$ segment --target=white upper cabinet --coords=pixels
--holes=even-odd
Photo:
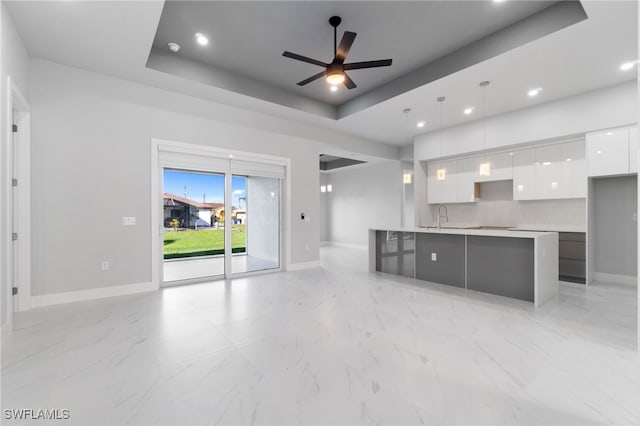
[[[428,203],[433,204],[457,202],[457,183],[456,160],[446,161],[427,164],[427,195]]]
[[[638,173],[638,151],[639,147],[638,136],[638,127],[634,127],[630,129],[629,148],[629,173]]]
[[[562,145],[551,145],[542,147],[535,148],[536,156],[535,168],[536,172],[536,199],[552,199],[563,198],[565,184],[562,178]]]
[[[428,164],[427,188],[427,198],[429,204],[454,203],[466,203],[475,201],[475,191],[474,180],[477,174],[476,165],[476,158],[462,159],[438,162]]]
[[[630,144],[629,142],[630,132],[628,127],[623,129],[616,129],[587,134],[587,164],[588,176],[604,176],[625,174],[629,173],[629,154]]]
[[[485,156],[480,156],[476,158],[476,165],[475,182],[485,182],[505,180],[509,180],[513,178],[513,168],[512,157],[509,152],[489,154]],[[489,175],[480,175],[480,165],[483,163],[488,163],[490,172]]]
[[[578,141],[562,144],[562,155],[561,157],[562,163],[563,198],[586,198],[587,190],[586,147],[584,141]]]
[[[476,158],[468,158],[464,159],[456,160],[457,177],[456,188],[456,198],[457,202],[472,202],[476,201],[475,196],[475,178],[477,173],[476,166]]]
[[[553,145],[544,146],[514,152],[513,159],[513,200],[520,200],[575,198],[586,198],[587,179],[586,172],[585,145],[584,140]]]
[[[501,153],[429,163],[427,173],[427,198],[429,204],[450,203],[467,203],[477,201],[475,183],[513,179],[513,200],[524,200],[585,198],[587,189],[587,158],[585,141],[574,141],[558,144],[541,146]],[[480,177],[480,164],[485,162],[490,162],[490,175]]]
[[[536,199],[536,168],[535,164],[536,160],[536,149],[530,149],[515,151],[513,157],[513,200],[529,200]]]

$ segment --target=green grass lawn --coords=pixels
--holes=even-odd
[[[182,230],[176,231],[170,230],[166,230],[164,234],[164,259],[170,259],[188,257],[203,256],[220,254],[224,253],[224,230],[202,229],[204,230]],[[232,253],[245,252],[245,225],[233,225],[232,229]]]

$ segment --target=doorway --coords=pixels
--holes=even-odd
[[[250,274],[282,270],[283,227],[282,222],[283,185],[285,181],[286,163],[250,157],[245,153],[225,154],[204,147],[202,153],[195,152],[193,145],[186,153],[182,148],[188,145],[174,142],[154,142],[155,160],[158,179],[154,185],[154,210],[159,207],[157,223],[152,225],[160,228],[157,255],[160,261],[158,268],[158,281],[161,286],[169,286],[221,279]]]
[[[26,100],[10,77],[7,77],[7,122],[6,145],[2,148],[6,155],[3,164],[3,182],[7,183],[3,192],[5,207],[2,212],[3,223],[6,243],[2,247],[2,257],[5,262],[5,275],[2,280],[6,283],[6,303],[3,307],[3,312],[6,316],[7,325],[11,326],[13,312],[31,309],[31,258],[30,159],[30,109]]]

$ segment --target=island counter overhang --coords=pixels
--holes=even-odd
[[[558,233],[476,229],[394,228],[369,228],[369,271],[391,273],[421,280],[509,297],[532,302],[538,307],[558,293]]]

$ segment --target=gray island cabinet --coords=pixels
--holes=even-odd
[[[384,272],[436,283],[528,301],[538,306],[558,293],[558,234],[554,232],[530,232],[499,230],[467,229],[436,229],[417,228],[413,229],[370,229],[369,234],[369,272]]]

